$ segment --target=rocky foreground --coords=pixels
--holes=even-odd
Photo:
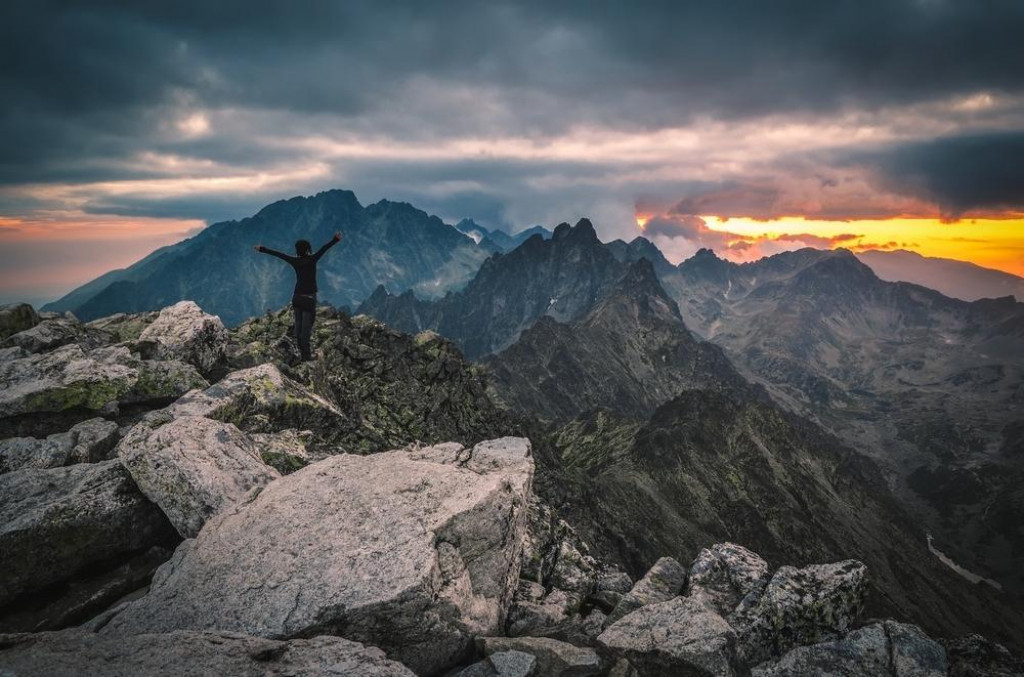
[[[161,675],[166,674],[419,675],[1014,675],[1024,669],[1005,649],[978,636],[936,640],[909,623],[862,617],[869,572],[858,560],[774,568],[738,543],[709,544],[692,563],[660,558],[639,581],[594,557],[574,529],[532,493],[535,468],[529,439],[499,434],[507,428],[485,396],[479,375],[435,334],[408,337],[363,318],[332,317],[319,326],[317,363],[289,367],[290,345],[269,346],[261,338],[280,317],[271,315],[228,333],[219,321],[187,301],[161,311],[80,323],[71,316],[40,315],[24,305],[0,311],[0,632],[0,675]]]

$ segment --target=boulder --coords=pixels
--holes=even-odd
[[[728,619],[740,636],[740,656],[746,664],[753,665],[782,654],[799,645],[813,644],[837,638],[851,629],[862,611],[867,590],[866,567],[858,561],[848,560],[837,563],[812,565],[800,569],[790,566],[780,567],[759,595],[749,596]]]
[[[226,364],[228,333],[219,317],[204,313],[198,305],[191,301],[182,301],[161,310],[157,318],[142,330],[139,337],[140,344],[148,343],[153,346],[152,356],[161,359],[177,359],[193,364],[203,375],[209,375]]]
[[[117,423],[101,418],[92,418],[75,425],[69,432],[73,439],[73,446],[70,457],[71,463],[91,463],[110,459],[114,448],[119,438],[119,429]]]
[[[472,637],[500,632],[517,582],[533,468],[529,442],[520,438],[503,438],[467,448],[454,444],[360,456],[343,454],[325,459],[272,482],[254,500],[213,517],[194,540],[184,541],[168,564],[158,571],[148,595],[123,607],[101,631],[115,635],[216,628],[275,638],[302,636],[326,632],[377,645],[419,673],[434,674],[457,663],[471,649]]]
[[[644,605],[607,627],[597,640],[615,659],[625,658],[641,675],[711,675],[726,677],[743,673],[736,654],[736,635],[727,621],[697,598],[676,597],[668,601]]]
[[[949,667],[949,677],[1019,677],[1024,674],[1024,660],[1016,657],[1003,646],[976,634],[969,634],[958,638],[941,640],[946,650]]]
[[[130,390],[119,400],[121,404],[158,403],[174,400],[191,391],[209,386],[209,382],[190,364],[177,360],[149,360],[133,359],[129,364],[137,370],[137,377]]]
[[[484,637],[477,640],[478,647],[485,656],[492,656],[501,652],[513,651],[526,653],[536,658],[537,674],[549,677],[597,675],[601,673],[601,661],[596,651],[591,648],[578,647],[568,643],[544,637]]]
[[[76,408],[99,410],[109,403],[117,401],[131,389],[137,378],[137,370],[125,364],[130,355],[125,347],[118,351],[96,350],[86,354],[80,346],[74,344],[60,347],[48,353],[28,355],[0,362],[0,383],[4,386],[0,391],[0,418],[42,412],[59,412]]]
[[[0,474],[23,468],[53,468],[75,463],[103,460],[116,443],[118,435],[118,426],[113,422],[98,417],[80,423],[63,433],[56,433],[45,438],[19,437],[0,440]]]
[[[801,677],[805,675],[842,675],[850,677],[941,677],[947,674],[946,654],[941,645],[925,636],[917,627],[892,621],[885,621],[854,630],[838,640],[794,648],[779,659],[754,667],[751,677]]]
[[[119,313],[87,322],[85,326],[89,328],[101,330],[110,336],[113,343],[128,342],[137,342],[141,334],[160,314],[156,311],[127,314]]]
[[[667,601],[680,594],[686,582],[687,571],[679,562],[670,557],[663,557],[655,563],[642,579],[636,582],[628,593],[626,593],[608,616],[607,623],[610,625],[630,613],[646,605]]]
[[[536,674],[547,674],[535,672],[537,665],[537,659],[531,654],[514,650],[500,652],[493,654],[488,659],[498,677],[530,677]]]
[[[538,634],[547,634],[546,631],[563,626],[568,622],[580,605],[580,599],[556,588],[549,593],[544,591],[543,586],[526,581],[520,581],[520,586],[514,598],[508,616],[507,629],[508,635],[515,636]],[[541,593],[538,597],[531,594],[528,598],[521,595],[524,583],[540,588]]]
[[[628,593],[632,589],[633,583],[632,579],[626,573],[614,568],[607,568],[598,574],[595,581],[595,592],[610,592],[622,594]]]
[[[341,675],[357,675],[371,677],[414,677],[414,673],[398,663],[387,659],[381,650],[336,637],[320,636],[307,639],[280,641],[225,632],[176,632],[113,638],[77,630],[0,636],[0,673],[7,675],[89,675],[93,677],[122,677],[126,675],[238,675],[254,677],[268,675],[302,675],[306,677],[325,677]]]
[[[81,343],[83,348],[87,349],[101,345],[105,342],[106,336],[101,332],[89,332],[83,325],[73,318],[60,317],[51,319],[43,319],[33,326],[9,336],[3,341],[2,346],[19,346],[29,353],[39,353],[48,351],[64,345],[75,343]]]
[[[260,457],[263,462],[277,470],[282,474],[288,474],[304,467],[310,463],[310,458],[306,445],[313,435],[312,431],[300,431],[293,429],[287,429],[273,433],[252,433],[250,436],[258,448]]]
[[[233,425],[202,417],[184,416],[152,429],[147,420],[135,425],[117,446],[118,456],[144,495],[161,508],[183,538],[195,537],[209,518],[278,478],[281,474],[261,461],[259,450],[253,440]]]
[[[702,594],[717,612],[727,617],[747,595],[759,591],[768,581],[769,566],[760,556],[741,546],[730,543],[721,543],[702,550],[691,566],[686,587],[686,595],[690,596]]]
[[[586,546],[572,527],[562,520],[552,508],[534,499],[531,503],[528,515],[528,537],[523,553],[523,577],[530,580],[571,593],[576,593],[581,599],[593,589],[597,572],[596,561],[588,554]]]
[[[163,410],[160,415],[166,417],[203,416],[234,424],[248,433],[272,433],[290,429],[311,430],[312,434],[304,441],[311,456],[322,458],[330,451],[336,451],[329,443],[336,431],[348,427],[349,421],[334,404],[284,375],[273,364],[264,364],[230,373],[209,388],[188,393]]]
[[[129,558],[132,554],[174,539],[173,530],[161,512],[140,493],[118,460],[49,469],[24,469],[0,475],[0,585],[0,606],[22,594],[33,592],[52,584],[67,581],[89,566]]]
[[[638,673],[626,659],[619,659],[612,667],[609,672],[607,677],[638,677]]]
[[[30,328],[39,323],[40,319],[34,308],[29,303],[14,303],[0,306],[0,341],[12,335]]]

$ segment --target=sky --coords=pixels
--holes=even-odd
[[[510,231],[590,217],[603,240],[648,236],[675,262],[706,246],[740,262],[801,246],[897,249],[966,260],[1024,276],[1024,3],[1019,0],[756,0],[701,2],[436,2],[108,1],[7,0],[0,9],[0,300],[48,300],[107,270],[128,265],[155,248],[194,234],[210,223],[246,217],[273,200],[335,188],[352,189],[365,205],[383,198],[407,201],[452,223],[464,218]]]

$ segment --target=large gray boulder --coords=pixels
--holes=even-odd
[[[280,474],[261,460],[259,450],[253,440],[233,425],[201,417],[185,416],[152,429],[146,420],[135,425],[118,445],[117,453],[142,493],[160,508],[183,537],[195,537],[209,518],[278,478]]]
[[[751,677],[802,677],[806,675],[841,675],[849,677],[944,677],[947,673],[946,652],[940,644],[930,639],[918,627],[887,620],[855,630],[838,640],[794,648],[780,659],[754,667]]]
[[[34,308],[29,303],[13,303],[0,306],[0,341],[14,334],[30,328],[39,323],[40,319]]]
[[[854,625],[863,609],[867,588],[867,570],[864,564],[853,559],[840,562],[807,566],[800,569],[790,566],[780,567],[759,595],[749,595],[728,619],[739,635],[740,654],[745,664],[754,665],[784,653],[797,646],[832,640],[848,632]]]
[[[727,622],[700,599],[676,597],[664,602],[648,604],[630,613],[606,628],[596,641],[616,659],[626,659],[642,675],[693,675],[725,677],[743,673],[736,651],[737,635]]]
[[[28,354],[21,348],[5,349],[10,353],[0,364],[0,418],[22,415],[54,413],[80,409],[98,411],[115,404],[168,400],[208,384],[191,365],[173,361],[142,360],[125,346],[107,346],[85,351],[79,344],[70,344],[42,354]]]
[[[477,640],[478,647],[486,657],[500,652],[515,651],[530,654],[536,658],[537,674],[547,677],[561,677],[595,675],[601,674],[602,664],[597,652],[592,648],[575,646],[568,643],[545,637],[484,637]]]
[[[19,437],[0,440],[0,474],[23,468],[53,468],[81,462],[93,462],[104,459],[117,442],[118,436],[118,427],[116,423],[100,418],[93,418],[75,425],[67,432],[53,434],[45,438]]]
[[[663,557],[657,561],[645,575],[633,585],[632,589],[624,595],[608,616],[606,623],[610,625],[630,613],[646,605],[667,601],[680,594],[686,582],[687,570],[677,561],[670,557]]]
[[[12,677],[43,675],[88,675],[92,677],[123,677],[127,675],[223,675],[261,677],[272,675],[301,675],[305,677],[335,677],[342,675],[377,677],[414,677],[414,672],[387,658],[381,650],[336,637],[320,636],[309,639],[278,641],[225,632],[177,632],[113,638],[75,630],[68,631],[11,635],[0,635],[0,674]]]
[[[105,634],[125,635],[187,629],[221,629],[280,639],[328,632],[378,646],[419,673],[432,674],[457,663],[471,647],[472,637],[500,632],[518,578],[533,467],[528,439],[502,438],[467,449],[455,443],[411,451],[401,450],[366,456],[336,455],[273,482],[251,501],[212,518],[195,539],[183,542],[170,562],[158,571],[148,595],[126,606],[102,629]]]
[[[32,327],[11,335],[3,341],[2,346],[18,346],[30,353],[36,353],[45,352],[64,345],[79,343],[86,349],[97,347],[105,342],[106,335],[98,331],[90,331],[74,318],[62,317],[43,319]]]
[[[29,413],[59,412],[75,408],[99,410],[109,403],[117,401],[132,389],[138,375],[138,371],[125,363],[129,355],[126,348],[121,351],[92,351],[87,355],[80,346],[75,344],[60,347],[48,353],[27,355],[17,358],[0,361],[0,418]]]
[[[117,560],[173,538],[173,531],[162,513],[140,493],[118,460],[90,464],[81,464],[51,469],[24,469],[0,475],[0,584],[0,606],[16,597],[71,578],[90,565]]]
[[[160,359],[178,359],[192,364],[205,376],[226,364],[228,333],[219,317],[205,313],[193,301],[181,301],[160,311],[159,316],[141,332],[138,342],[150,344],[154,348],[153,356]]]
[[[728,616],[745,597],[760,590],[768,581],[769,565],[760,556],[741,546],[730,543],[721,543],[701,550],[690,568],[686,589],[686,596],[703,595],[708,603],[721,615]]]

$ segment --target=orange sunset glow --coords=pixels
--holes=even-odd
[[[856,251],[873,249],[886,250],[902,249],[916,252],[924,256],[961,260],[1024,277],[1024,217],[998,219],[988,218],[966,219],[952,223],[932,218],[903,218],[843,221],[825,221],[796,216],[764,221],[740,217],[725,219],[705,214],[701,218],[710,232],[722,236],[726,247],[716,249],[720,256],[740,262],[753,260],[780,250],[808,246],[835,248],[842,247]],[[636,215],[636,222],[642,232],[654,215]],[[823,240],[835,240],[826,244],[821,241],[801,239],[800,235],[812,235]]]

